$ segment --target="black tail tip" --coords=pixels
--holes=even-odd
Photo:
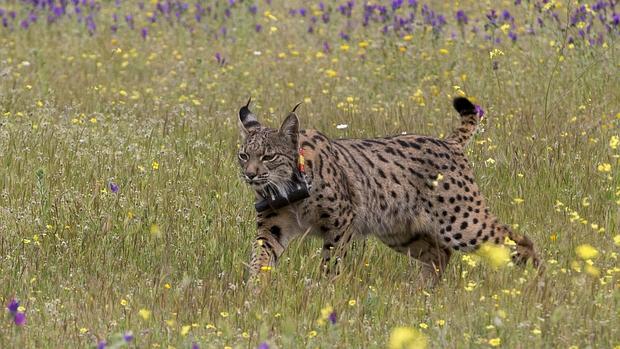
[[[476,114],[476,108],[474,104],[470,102],[467,98],[463,97],[458,97],[453,100],[453,105],[457,112],[461,115],[467,115]]]

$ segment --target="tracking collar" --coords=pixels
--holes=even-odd
[[[295,189],[287,193],[286,197],[281,196],[280,194],[276,192],[269,197],[255,203],[255,208],[258,213],[260,213],[268,209],[278,209],[307,198],[311,195],[309,193],[310,187],[306,181],[305,165],[304,152],[303,148],[299,148],[298,153],[298,172],[296,177],[295,175]]]

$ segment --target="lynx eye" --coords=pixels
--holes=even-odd
[[[238,155],[239,159],[244,162],[249,160],[249,158],[248,154],[241,152]]]
[[[276,155],[269,154],[261,157],[261,161],[265,162],[269,162],[275,160],[276,156]]]

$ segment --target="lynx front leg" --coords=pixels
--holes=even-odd
[[[288,212],[281,210],[276,211],[268,211],[257,215],[257,235],[254,241],[250,265],[250,281],[254,282],[259,274],[263,272],[267,272],[274,267],[285,250],[292,238],[300,234],[301,229],[292,215]]]
[[[351,244],[352,236],[352,232],[348,225],[323,234],[322,262],[322,271],[327,275],[331,274],[335,271],[336,275],[338,272],[338,265],[341,259],[345,258]]]

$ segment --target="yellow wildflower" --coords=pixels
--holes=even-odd
[[[321,318],[324,320],[328,319],[330,315],[333,311],[333,307],[332,306],[328,304],[323,308],[321,310]]]
[[[586,260],[594,258],[598,256],[599,252],[592,246],[588,244],[583,244],[578,246],[577,246],[575,250],[577,254],[581,259]]]
[[[427,340],[426,336],[417,330],[413,328],[409,327],[395,327],[391,332],[389,341],[388,346],[389,349],[425,349],[427,346]]]
[[[586,264],[584,268],[584,271],[588,274],[592,276],[597,277],[600,275],[600,271],[599,268],[595,267],[594,265]]]
[[[504,55],[503,51],[500,50],[496,48],[489,52],[489,57],[492,59],[497,56],[501,56]]]
[[[488,340],[489,345],[496,347],[501,345],[501,339],[499,338],[493,338]]]
[[[597,170],[600,172],[611,172],[611,164],[607,163],[602,163],[597,166]]]
[[[506,265],[510,260],[510,255],[509,251],[506,247],[501,245],[483,244],[477,253],[479,255],[485,259],[491,264],[493,268],[497,268]]]
[[[151,311],[143,308],[138,311],[139,316],[142,317],[143,320],[149,320],[149,319],[151,315]]]
[[[157,237],[161,236],[161,231],[158,225],[156,224],[152,224],[150,227],[150,232],[151,236]]]

